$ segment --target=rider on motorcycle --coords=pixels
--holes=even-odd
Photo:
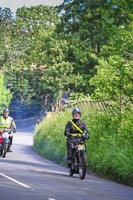
[[[9,116],[9,110],[8,108],[4,108],[3,113],[2,117],[1,115],[0,118],[0,130],[4,131],[2,130],[6,129],[8,131],[9,137],[9,141],[10,141],[8,149],[9,152],[12,152],[11,148],[13,140],[13,134],[11,134],[16,132],[16,126],[15,122],[13,118]]]
[[[82,135],[84,139],[89,139],[89,133],[85,124],[81,119],[81,113],[79,108],[73,108],[72,113],[73,120],[72,118],[72,120],[67,122],[65,129],[64,134],[67,138],[67,144],[66,142],[67,152],[67,156],[68,164],[71,163],[72,157],[72,145],[73,141],[72,140],[72,135],[70,134],[77,134],[77,133],[81,134],[81,130],[83,133]]]

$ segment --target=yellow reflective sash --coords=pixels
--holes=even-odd
[[[83,132],[72,120],[70,121],[75,128],[82,134],[79,135],[83,134]],[[72,135],[72,134],[71,133],[71,135]]]
[[[2,115],[0,118],[0,128],[10,128],[12,119],[11,117],[7,117],[6,120]]]
[[[82,137],[81,136],[83,135],[79,133],[74,133],[70,135],[77,137],[76,136]]]

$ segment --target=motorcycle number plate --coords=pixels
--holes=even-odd
[[[83,143],[81,146],[81,143],[78,147],[78,149],[79,151],[84,149],[85,148]]]

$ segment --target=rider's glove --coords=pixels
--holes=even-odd
[[[89,139],[89,135],[87,131],[84,131],[83,136],[84,139]]]
[[[3,132],[9,132],[9,129],[8,128],[4,128]]]
[[[66,132],[66,136],[69,137],[71,137],[71,134],[68,132]]]

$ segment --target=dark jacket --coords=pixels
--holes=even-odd
[[[65,128],[64,135],[69,138],[71,137],[71,134],[76,133],[80,133],[80,131],[76,129],[76,126],[75,128],[71,121],[68,121]],[[72,119],[72,120],[83,132],[85,138],[88,139],[89,137],[89,133],[87,128],[84,122],[80,119]]]

